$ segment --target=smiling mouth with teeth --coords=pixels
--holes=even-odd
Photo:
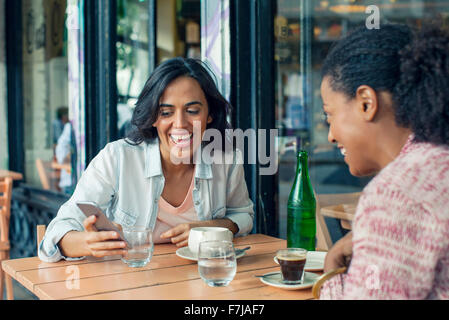
[[[185,143],[191,139],[192,135],[193,134],[187,134],[183,135],[170,135],[171,140],[176,144]]]
[[[340,148],[340,151],[343,156],[346,156],[346,149],[344,148]]]

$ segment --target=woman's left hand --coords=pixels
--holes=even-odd
[[[193,222],[191,223],[184,223],[180,224],[169,230],[165,232],[160,236],[162,239],[171,238],[171,242],[179,247],[185,246],[188,245],[188,239],[190,231],[190,229],[204,225],[200,222]]]
[[[179,247],[186,246],[188,245],[188,241],[189,235],[191,229],[197,227],[224,227],[230,230],[235,234],[239,231],[238,227],[232,220],[225,218],[221,219],[202,221],[198,221],[187,223],[180,224],[165,232],[159,236],[163,239],[171,238],[171,242]]]
[[[333,247],[329,250],[326,256],[324,264],[324,272],[326,272],[343,267],[349,267],[351,261],[352,255],[352,230],[335,243]]]

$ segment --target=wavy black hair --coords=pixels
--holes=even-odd
[[[187,58],[177,57],[165,61],[157,66],[146,82],[143,89],[138,98],[131,120],[132,128],[124,140],[133,145],[137,145],[143,142],[149,142],[158,136],[157,129],[152,126],[158,117],[160,99],[167,86],[176,79],[182,76],[190,77],[196,80],[202,88],[209,106],[209,114],[213,120],[207,125],[206,129],[213,128],[219,130],[224,140],[226,136],[226,129],[231,128],[227,120],[227,116],[231,111],[231,104],[220,94],[212,77],[213,74],[205,64],[199,60]]]
[[[400,126],[410,128],[415,135],[415,141],[449,145],[449,32],[440,19],[433,23],[425,23],[419,31],[402,24],[385,23],[377,29],[358,28],[332,46],[323,64],[322,73],[323,78],[329,76],[331,88],[335,91],[342,92],[350,98],[354,98],[358,87],[362,85],[368,85],[377,92],[386,91],[392,94],[395,117],[395,122]]]

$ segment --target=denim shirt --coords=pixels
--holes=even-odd
[[[62,259],[71,260],[81,259],[85,257],[74,258],[64,257],[59,250],[58,243],[65,234],[70,231],[84,231],[83,222],[86,217],[76,205],[77,201],[91,201],[96,203],[110,220],[125,226],[139,225],[154,229],[158,214],[158,202],[164,188],[165,180],[162,169],[159,145],[159,141],[156,137],[151,143],[145,143],[135,146],[126,143],[123,139],[107,144],[91,162],[81,177],[71,198],[61,206],[56,217],[49,223],[44,237],[39,246],[38,255],[41,260],[47,262],[55,262]],[[235,150],[230,164],[223,164],[199,162],[195,167],[193,198],[194,207],[200,221],[224,218],[228,218],[238,226],[239,230],[236,236],[246,235],[252,230],[254,215],[253,204],[249,197],[244,175],[242,156],[240,151]]]

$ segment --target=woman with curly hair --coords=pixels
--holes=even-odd
[[[320,299],[449,299],[449,61],[449,31],[439,25],[426,25],[419,32],[401,24],[385,24],[379,29],[357,29],[336,44],[330,51],[323,65],[321,91],[324,109],[329,125],[328,141],[338,145],[352,174],[358,176],[377,174],[363,191],[358,204],[351,232],[333,246],[326,257],[325,272],[343,266],[348,266],[347,272],[339,275],[326,282],[321,291]]]

